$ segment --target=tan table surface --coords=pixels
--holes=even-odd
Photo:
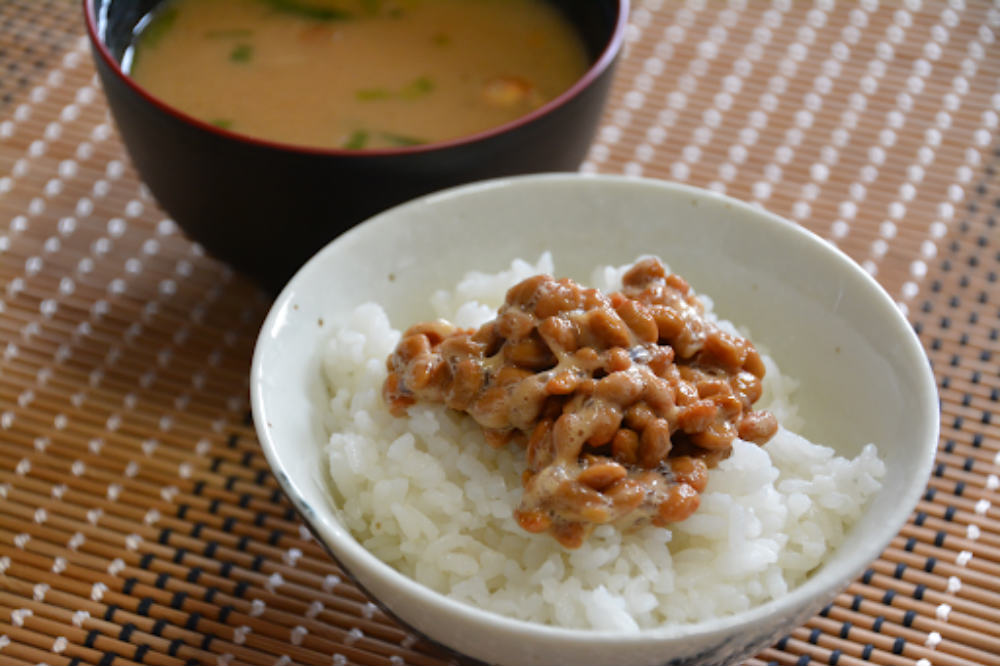
[[[413,637],[386,617],[347,581],[305,530],[270,474],[253,431],[248,408],[248,368],[255,335],[268,306],[268,297],[202,252],[161,212],[132,169],[110,119],[93,69],[76,0],[5,0],[0,3],[0,664],[444,664],[461,660]],[[710,187],[785,215],[834,243],[872,273],[898,302],[924,342],[939,382],[943,424],[937,464],[922,501],[891,546],[824,611],[748,664],[1000,664],[1000,285],[1000,179],[1000,5],[976,1],[634,0],[626,57],[618,68],[615,92],[582,171],[642,175]]]

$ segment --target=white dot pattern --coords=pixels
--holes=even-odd
[[[68,629],[34,645],[67,661],[85,631],[107,629],[100,619],[128,580],[137,580],[133,597],[164,594],[151,612],[170,612],[171,623],[216,636],[199,654],[203,663],[450,663],[404,632],[387,643],[384,617],[332,565],[305,525],[295,519],[267,471],[246,420],[247,363],[268,300],[189,241],[140,183],[120,144],[82,38],[75,38],[0,108],[0,426],[10,465],[1,469],[0,497],[10,507],[0,573],[29,583],[7,601],[11,626],[41,632],[30,606],[76,595],[94,611],[63,612]],[[612,99],[581,170],[671,179],[715,190],[772,210],[822,235],[879,280],[910,318],[919,317],[975,201],[994,156],[1000,122],[1000,71],[996,54],[1000,6],[952,0],[767,1],[636,0]],[[974,461],[971,473],[947,460],[966,485],[951,518],[941,518],[940,503],[922,502],[928,518],[915,551],[905,552],[901,540],[873,566],[888,581],[897,562],[908,563],[880,633],[867,614],[892,583],[855,584],[864,613],[839,604],[824,622],[797,629],[778,662],[794,664],[800,655],[824,664],[840,634],[827,623],[849,619],[875,646],[877,660],[893,654],[892,636],[904,636],[906,663],[933,664],[975,659],[982,644],[960,645],[969,631],[969,601],[993,600],[997,589],[984,579],[995,572],[996,502],[1000,473],[995,423],[978,423],[979,431],[957,429],[955,449]],[[969,406],[942,387],[943,411],[959,409],[966,421],[981,420],[992,387],[984,376],[968,387]],[[211,625],[190,612],[209,583],[231,604],[228,620]],[[28,557],[51,577],[39,584],[24,572]],[[956,479],[932,479],[932,487],[950,493]],[[986,273],[979,272],[968,287],[986,292]],[[969,345],[991,345],[977,328]],[[924,600],[911,598],[916,584],[927,586]],[[809,638],[814,627],[825,633],[817,648]],[[960,344],[953,328],[941,345]],[[919,617],[910,627],[903,615],[912,608]],[[945,534],[944,545],[930,545],[935,533]],[[67,583],[88,580],[83,593]],[[240,581],[246,596],[229,594]]]

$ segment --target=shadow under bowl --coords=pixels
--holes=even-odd
[[[227,131],[183,113],[142,88],[122,68],[122,56],[132,42],[137,23],[163,0],[83,0],[84,16],[97,70],[114,119],[132,161],[158,203],[191,238],[212,254],[276,292],[299,266],[331,239],[375,213],[425,193],[476,180],[521,173],[575,170],[586,154],[604,108],[623,41],[630,0],[552,0],[580,32],[591,58],[591,66],[572,87],[540,108],[509,123],[476,134],[449,141],[388,150],[318,149],[263,140]]]

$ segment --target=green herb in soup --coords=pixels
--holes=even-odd
[[[352,150],[358,150],[366,148],[374,141],[382,145],[402,147],[420,145],[428,142],[418,138],[385,132],[379,132],[373,133],[362,129],[353,131],[350,136],[342,143],[340,147]]]
[[[434,83],[428,77],[422,76],[407,84],[397,91],[391,91],[384,88],[370,88],[357,91],[356,98],[361,101],[376,101],[396,99],[414,99],[430,93],[434,88]]]
[[[364,130],[354,130],[341,147],[346,149],[359,150],[367,147],[370,139],[370,133]]]
[[[239,44],[234,47],[230,53],[229,58],[231,61],[245,63],[250,61],[253,56],[253,46],[246,44]]]
[[[561,94],[584,73],[589,61],[581,38],[556,8],[543,0],[171,0],[142,22],[132,49],[130,74],[150,92],[199,119],[242,133],[286,143],[357,150],[400,147],[457,138],[509,122]]]
[[[391,145],[404,147],[407,146],[412,146],[427,143],[427,141],[425,140],[409,136],[401,135],[388,132],[381,132],[380,135],[381,139]]]
[[[307,19],[327,21],[348,19],[352,16],[349,12],[334,6],[329,6],[330,3],[316,2],[309,2],[305,0],[260,0],[271,6],[275,11],[293,14]],[[362,2],[363,5],[370,5],[370,2]]]

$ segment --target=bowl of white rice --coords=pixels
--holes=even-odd
[[[474,661],[515,666],[636,666],[733,663],[769,645],[819,610],[875,559],[904,523],[924,489],[938,440],[938,402],[934,379],[922,347],[896,304],[870,276],[839,250],[793,223],[725,196],[665,181],[550,173],[476,183],[424,197],[382,213],[334,240],[302,267],[274,302],[256,345],[251,384],[253,415],[263,450],[285,492],[338,564],[382,607],[416,632]],[[523,531],[514,520],[525,464],[520,446],[488,447],[475,420],[440,405],[416,404],[402,417],[392,417],[382,398],[387,359],[404,330],[416,322],[443,317],[462,327],[476,327],[493,317],[509,286],[541,272],[611,292],[630,263],[651,254],[689,282],[722,327],[748,337],[762,354],[767,370],[759,406],[778,417],[779,432],[764,446],[736,440],[730,456],[712,469],[698,511],[667,528],[650,525],[624,530],[601,524],[579,548],[566,549],[548,535]]]

